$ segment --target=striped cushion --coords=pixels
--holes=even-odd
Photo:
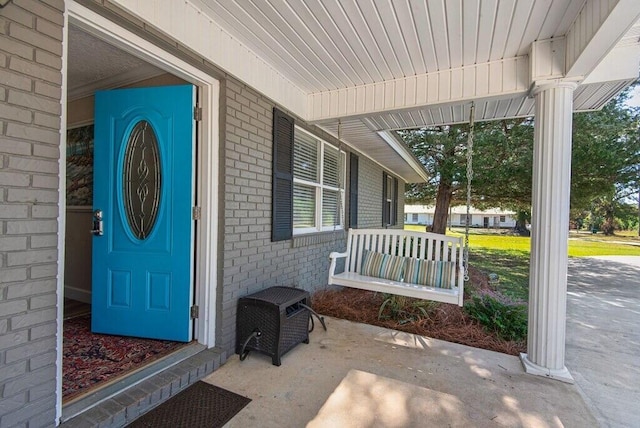
[[[380,253],[367,250],[363,250],[363,255],[361,269],[360,273],[363,275],[388,279],[396,281],[401,281],[403,275],[405,263],[405,258]]]
[[[408,283],[423,285],[433,287],[451,289],[451,280],[455,272],[455,263],[451,262],[426,260],[411,258],[407,258],[406,262],[404,280]]]

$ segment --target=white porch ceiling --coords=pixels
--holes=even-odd
[[[377,132],[390,130],[467,121],[470,101],[476,102],[477,121],[532,115],[534,103],[528,96],[531,85],[551,80],[568,79],[581,83],[574,95],[574,109],[579,110],[598,109],[637,77],[640,58],[639,0],[235,0],[110,0],[204,56],[215,64],[266,95],[288,110],[336,135],[338,119],[342,121],[344,141],[408,181],[424,181],[424,172],[418,171],[402,149],[392,148]]]
[[[467,0],[355,0],[328,1],[316,0],[200,0],[223,27],[283,73],[307,93],[319,92],[380,82],[494,61],[528,54],[532,42],[565,35],[586,0],[507,1]]]
[[[468,121],[470,100],[475,97],[477,121],[527,116],[534,113],[534,101],[527,96],[533,75],[530,54],[533,42],[567,38],[566,61],[591,64],[579,56],[610,16],[621,13],[620,2],[609,0],[596,1],[580,0],[342,0],[338,2],[317,0],[194,0],[226,31],[275,68],[310,97],[308,116],[328,131],[337,135],[337,116],[342,116],[344,139],[355,148],[384,163],[408,180],[423,180],[407,170],[406,161],[386,144],[382,147],[377,131],[393,130]],[[575,92],[575,110],[587,110],[599,108],[630,83],[631,78],[581,85]],[[640,10],[636,7],[626,10],[635,17],[629,21],[619,21],[618,25],[626,25],[615,38],[618,47],[638,46],[640,27],[634,25]],[[463,77],[471,69],[472,78],[462,77],[457,98],[453,86],[446,88],[448,97],[428,95],[454,82],[456,70]],[[490,86],[504,84],[509,73],[518,75],[509,91],[502,87],[492,93]],[[602,58],[615,47],[610,44],[596,51]],[[381,103],[379,109],[349,104]],[[418,103],[422,78],[424,101]],[[488,88],[482,93],[481,82],[486,79]],[[499,63],[500,75],[494,72]],[[474,89],[468,89],[470,78]],[[465,97],[465,90],[473,95]]]

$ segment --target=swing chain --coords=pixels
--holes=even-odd
[[[342,149],[343,147],[341,131],[341,119],[338,119],[338,127],[337,131],[338,135],[338,164],[339,166],[338,171],[339,175],[338,182],[338,200],[336,206],[336,218],[334,219],[333,230],[333,239],[335,244],[336,236],[336,232],[338,223],[342,223],[344,232],[346,220],[343,216],[342,211],[342,200],[344,192],[344,170],[346,170],[346,158],[343,165]]]
[[[473,168],[472,164],[473,152],[474,124],[475,105],[472,101],[470,112],[469,128],[467,146],[466,172],[467,176],[466,215],[465,228],[464,257],[464,281],[469,282],[469,239],[471,194],[472,190]]]

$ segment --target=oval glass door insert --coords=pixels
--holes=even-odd
[[[157,219],[159,209],[161,188],[161,168],[158,143],[156,135],[150,123],[143,119],[135,125],[127,142],[124,159],[123,178],[123,204],[125,208],[127,220],[132,232],[138,239],[143,240],[147,238],[151,232]]]

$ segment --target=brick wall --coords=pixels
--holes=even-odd
[[[379,165],[366,157],[362,156],[359,161],[358,228],[382,228],[382,190],[383,172],[385,172]],[[405,183],[400,179],[398,179],[398,224],[393,228],[402,228],[404,220],[404,189]]]
[[[0,426],[52,426],[55,420],[56,382],[56,288],[57,259],[58,173],[61,87],[63,0],[14,0],[0,11],[0,389]]]
[[[398,190],[397,188],[398,196],[398,203],[397,224],[395,228],[403,229],[404,225],[405,213],[404,215],[405,208],[404,210],[405,201],[404,197],[405,191],[405,183],[402,179],[398,179]]]
[[[310,291],[326,286],[329,266],[328,254],[332,251],[345,249],[344,232],[296,238],[287,241],[271,242],[271,231],[272,117],[273,104],[253,90],[231,79],[226,79],[225,107],[224,169],[220,175],[224,186],[223,219],[222,288],[221,292],[222,318],[218,334],[221,341],[217,344],[230,353],[234,353],[236,304],[238,298],[271,286],[280,285],[300,287]],[[317,135],[329,142],[336,143],[329,135],[315,130]],[[297,121],[297,125],[305,125]]]
[[[382,189],[383,169],[377,164],[364,156],[359,159],[359,179],[358,183],[359,187],[358,198],[358,228],[378,228],[382,227]]]
[[[58,186],[62,20],[63,0],[15,0],[0,11],[0,377],[0,426],[27,425],[31,426],[52,425],[55,418],[55,364]],[[289,285],[311,290],[326,286],[329,264],[328,253],[345,248],[345,233],[300,237],[284,242],[271,243],[271,205],[272,103],[254,91],[230,78],[223,81],[221,163],[221,227],[218,322],[218,346],[230,353],[234,351],[236,306],[238,298],[273,285]],[[359,227],[381,227],[381,207],[382,169],[365,157],[360,156]],[[313,128],[309,129],[327,141],[337,144],[330,136]],[[399,212],[403,210],[400,197]]]
[[[238,298],[274,285],[294,286],[312,291],[326,287],[329,265],[328,255],[332,251],[343,251],[346,245],[345,234],[341,232],[300,237],[287,241],[271,243],[271,204],[272,114],[273,104],[251,89],[229,78],[225,82],[225,114],[224,169],[221,173],[221,180],[224,184],[224,238],[222,259],[222,320],[218,337],[221,338],[218,345],[230,353],[234,353],[236,304]],[[364,156],[360,156],[359,171],[359,227],[381,227],[382,213],[382,168]],[[308,127],[298,119],[295,124],[306,128],[326,141],[337,145],[337,141],[320,130]],[[399,227],[402,227],[404,183],[399,182]]]

